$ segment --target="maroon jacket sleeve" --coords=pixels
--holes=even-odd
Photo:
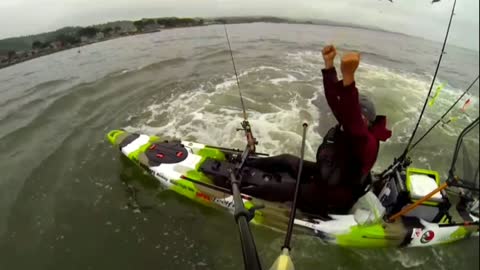
[[[368,127],[366,126],[362,117],[361,107],[360,107],[358,90],[356,87],[355,82],[347,86],[343,86],[343,82],[337,83],[339,100],[338,101],[339,105],[338,112],[341,116],[342,121],[340,123],[346,133],[353,136],[357,136],[361,137],[369,135]]]
[[[368,133],[368,129],[364,123],[359,102],[358,91],[355,85],[355,82],[348,86],[344,87],[342,82],[338,80],[335,68],[331,68],[329,69],[322,69],[324,87],[326,99],[334,115],[339,123],[348,134],[355,136],[364,136]]]
[[[330,69],[322,70],[323,76],[326,99],[334,115],[346,134],[348,135],[354,146],[352,152],[362,160],[362,173],[367,174],[375,162],[378,149],[378,141],[365,124],[362,115],[359,99],[358,89],[356,87],[355,82],[347,86],[343,86],[343,81],[338,81],[336,72],[334,68]]]
[[[356,87],[355,82],[347,86],[343,86],[343,82],[341,81],[337,84],[339,95],[339,104],[341,105],[339,111],[342,120],[341,124],[346,134],[348,134],[355,145],[352,150],[362,161],[362,173],[367,174],[373,166],[376,160],[378,149],[378,140],[369,130],[362,117],[361,107],[359,101],[358,89]]]
[[[334,68],[326,69],[322,69],[322,70],[324,89],[325,96],[328,104],[335,117],[339,123],[341,122],[339,113],[338,112],[339,108],[340,108],[338,95],[337,91],[337,87],[338,81],[337,74],[335,68],[333,67]]]

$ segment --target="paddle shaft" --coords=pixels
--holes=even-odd
[[[246,270],[262,270],[256,247],[249,225],[247,217],[251,215],[245,208],[241,195],[239,187],[240,182],[233,171],[231,171],[230,175],[232,183],[232,189],[235,212],[234,214],[236,223],[237,223],[241,242],[244,264]]]
[[[285,239],[284,244],[282,247],[282,249],[286,248],[290,250],[290,243],[293,230],[293,228],[296,212],[296,208],[299,190],[300,190],[300,180],[302,172],[304,156],[305,143],[306,137],[306,132],[308,125],[307,123],[304,123],[303,126],[302,147],[301,145],[301,156],[299,166],[296,183],[294,196],[290,214],[289,222]]]

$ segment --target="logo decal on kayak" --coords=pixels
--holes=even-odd
[[[430,231],[426,231],[422,236],[420,240],[423,244],[427,243],[434,239],[435,233],[433,231],[429,230]]]
[[[169,179],[161,173],[150,169],[147,166],[147,168],[150,173],[151,174],[155,177],[161,181],[168,182],[169,182]]]
[[[200,192],[196,192],[196,197],[197,197],[204,200],[208,201],[212,201],[211,200],[210,196],[204,193]]]
[[[233,201],[229,201],[225,199],[214,198],[213,201],[218,204],[227,208],[234,208],[234,203]]]
[[[415,238],[420,238],[422,235],[422,229],[420,228],[414,228],[412,232],[412,236],[410,237]]]

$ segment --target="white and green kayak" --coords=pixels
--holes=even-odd
[[[295,229],[297,233],[318,237],[327,242],[343,246],[358,247],[416,247],[450,243],[469,237],[479,235],[478,213],[469,210],[471,201],[461,199],[453,205],[445,192],[440,192],[407,214],[393,221],[380,218],[373,222],[358,222],[355,214],[331,214],[325,217],[316,216],[298,212],[295,221]],[[234,207],[233,197],[228,184],[228,171],[235,165],[235,161],[242,152],[238,150],[208,146],[198,143],[185,141],[167,142],[156,136],[131,133],[121,130],[114,130],[108,133],[107,138],[113,145],[118,146],[122,154],[148,172],[159,181],[162,186],[202,204],[225,209],[233,213]],[[379,180],[381,184],[374,193],[386,210],[386,215],[395,213],[408,206],[437,188],[440,184],[438,172],[397,166],[383,179]],[[288,223],[290,208],[288,203],[267,201],[247,194],[242,194],[245,207],[253,214],[253,223],[284,230]],[[272,186],[271,177],[256,169],[245,167],[241,185],[261,185],[265,182]],[[292,179],[283,176],[275,178],[278,185],[293,185]]]

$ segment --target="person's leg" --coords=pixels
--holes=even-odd
[[[297,179],[298,170],[299,166],[300,158],[289,154],[283,154],[277,156],[248,160],[246,165],[269,172],[274,173],[281,172],[285,172],[289,174],[293,179]],[[319,171],[317,164],[315,162],[304,160],[302,172],[301,182],[303,183],[310,182],[317,178]]]
[[[319,173],[319,169],[316,162],[315,162],[304,160],[303,166],[302,170],[301,183],[308,183],[313,182],[318,180],[316,180],[318,177]],[[295,174],[295,179],[297,176],[297,174]]]
[[[325,190],[315,182],[309,182],[301,185],[298,197],[298,203],[297,207],[302,211],[306,213],[324,216],[327,216],[328,212],[328,205],[326,199],[326,190]]]
[[[295,179],[298,172],[298,167],[300,159],[298,157],[288,154],[283,154],[281,155],[263,158],[252,159],[247,161],[246,165],[268,172],[276,173],[277,172],[285,172],[292,176]]]
[[[334,187],[320,184],[320,183],[311,182],[300,185],[299,204],[299,209],[306,212],[314,214],[326,215],[327,213],[342,214],[347,214],[355,202],[352,192],[349,188],[341,187]]]

